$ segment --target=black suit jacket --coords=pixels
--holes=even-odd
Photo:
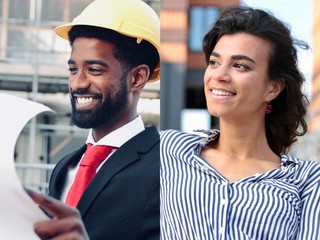
[[[128,141],[117,150],[105,163],[101,168],[85,191],[79,202],[77,207],[81,214],[85,225],[91,240],[122,240],[159,239],[160,232],[159,207],[159,169],[160,159],[159,144],[160,140],[158,131],[154,126],[145,130]],[[68,168],[77,164],[85,150],[87,146],[84,146],[64,157],[57,165],[53,171],[49,186],[49,195],[59,199],[65,184]]]

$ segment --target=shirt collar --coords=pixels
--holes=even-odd
[[[95,141],[92,134],[92,129],[90,129],[88,137],[86,141],[87,144],[90,143],[94,145],[105,145],[112,146],[118,148],[130,139],[141,132],[145,130],[144,124],[142,119],[140,115],[135,118],[135,119],[119,128],[113,131],[107,135],[105,136],[97,142],[95,142]]]
[[[287,155],[283,153],[280,154],[282,165],[283,166],[287,166],[292,164],[296,164],[300,165],[301,164],[301,160],[300,160],[297,158]]]
[[[216,129],[212,129],[214,130],[195,130],[194,132],[198,135],[202,136],[203,138],[199,141],[200,148],[204,148],[205,146],[211,142],[215,141],[219,136],[220,135],[220,131]]]
[[[200,145],[198,150],[201,151],[201,149],[211,142],[215,141],[218,137],[219,139],[220,131],[216,129],[212,129],[214,130],[207,131],[201,130],[197,130],[196,132],[204,134],[205,136],[199,144]],[[296,165],[297,164],[301,164],[301,160],[300,160],[297,158],[287,155],[283,153],[280,153],[281,163],[282,166],[288,166],[292,164]]]

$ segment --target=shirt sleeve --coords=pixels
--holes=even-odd
[[[313,171],[309,176],[309,179],[312,179],[312,184],[309,185],[313,186],[305,190],[309,192],[302,200],[301,217],[299,235],[297,239],[301,240],[310,239],[319,239],[320,233],[320,171],[318,167],[315,167],[317,171]]]

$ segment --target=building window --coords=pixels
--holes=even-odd
[[[216,7],[200,6],[195,6],[190,8],[189,19],[189,41],[188,45],[190,51],[194,51],[197,52],[202,51],[202,40],[204,36],[219,16],[221,11],[221,9]]]
[[[3,9],[2,4],[3,6],[3,1],[1,0],[0,1],[0,17],[2,18]]]
[[[48,0],[42,0],[42,4],[41,5],[42,9],[41,14],[41,20],[44,21],[62,21],[63,19],[63,13],[64,5],[64,1],[60,0],[54,0],[56,1]]]
[[[18,19],[25,19],[29,20],[30,18],[30,1],[12,0],[10,0],[9,5],[9,18]]]

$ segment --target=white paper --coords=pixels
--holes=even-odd
[[[2,93],[0,93],[0,172],[0,189],[1,193],[0,204],[0,239],[13,240],[27,239],[28,240],[39,239],[33,230],[33,224],[38,221],[48,219],[48,218],[39,208],[24,190],[16,172],[14,161],[14,153],[15,145],[21,131],[28,121],[40,113],[49,111],[53,111],[47,106],[18,97]]]

